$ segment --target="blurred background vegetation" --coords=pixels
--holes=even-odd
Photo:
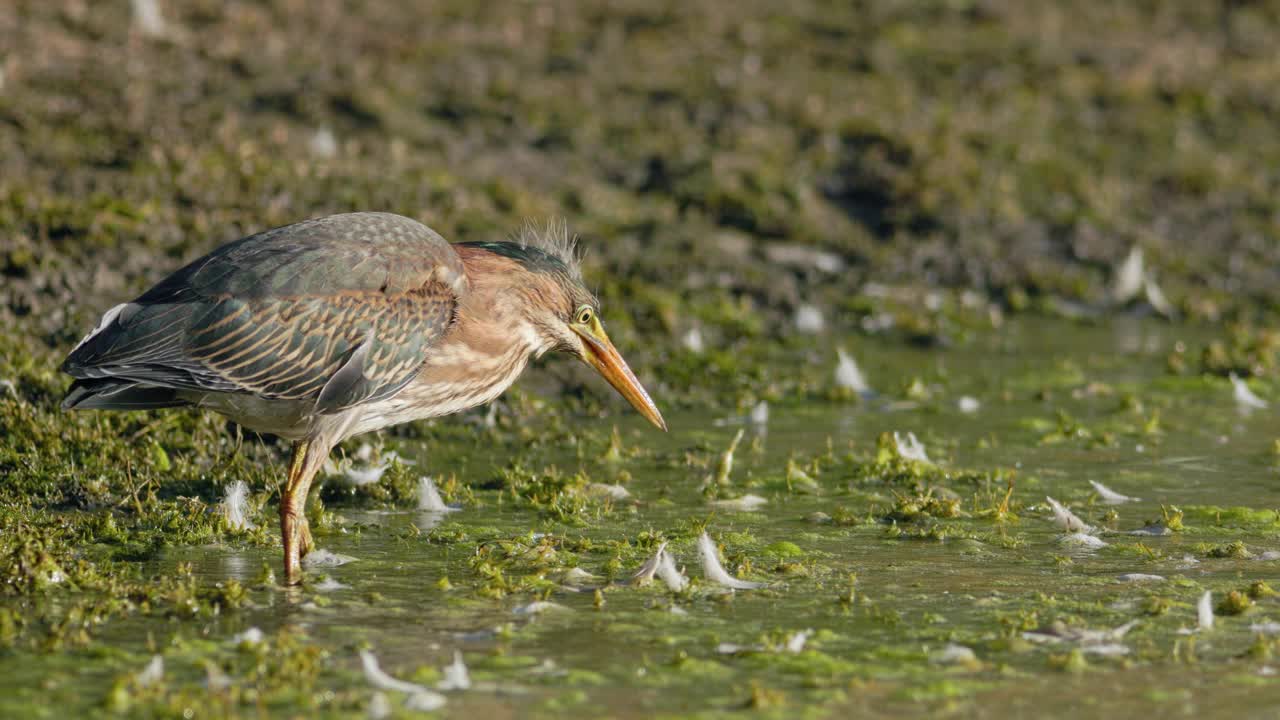
[[[835,330],[860,328],[887,287],[967,289],[1003,311],[1029,308],[1089,317],[1107,305],[1117,265],[1137,246],[1177,312],[1195,319],[1263,318],[1277,309],[1280,214],[1280,2],[996,2],[621,0],[614,2],[170,1],[10,0],[0,19],[0,321],[58,352],[70,346],[103,310],[220,243],[272,226],[333,212],[377,209],[417,217],[454,241],[502,237],[526,222],[564,217],[585,242],[589,271],[626,346],[700,329],[716,347],[792,333],[796,308],[812,304]],[[661,341],[639,349],[641,366],[665,361]]]

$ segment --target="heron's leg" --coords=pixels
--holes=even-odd
[[[303,508],[302,513],[299,520],[300,524],[299,531],[300,538],[299,551],[301,557],[304,557],[316,548],[309,527],[309,522],[305,514],[305,495],[302,502]]]
[[[321,445],[310,440],[301,440],[294,443],[286,486],[282,489],[280,506],[282,537],[284,549],[284,571],[286,584],[299,584],[302,578],[301,559],[314,545],[305,514],[305,505],[311,482],[323,459],[315,456],[326,454],[319,452]]]

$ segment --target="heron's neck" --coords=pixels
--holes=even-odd
[[[469,276],[469,291],[459,298],[454,323],[429,354],[418,378],[405,389],[424,410],[424,416],[444,415],[491,401],[513,384],[532,357],[546,352],[552,345],[528,318],[524,311],[525,297],[511,286],[521,270],[506,265],[515,265],[506,259],[484,253],[492,257],[463,257]]]

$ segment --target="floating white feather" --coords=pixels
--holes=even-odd
[[[696,354],[701,354],[705,349],[705,344],[702,333],[697,326],[691,328],[682,336],[681,341],[685,349]]]
[[[835,382],[838,387],[860,394],[870,393],[870,387],[856,361],[842,348],[837,348],[837,364],[835,370]]]
[[[1143,252],[1140,247],[1134,246],[1120,265],[1116,268],[1111,289],[1111,294],[1113,302],[1120,304],[1128,302],[1137,296],[1143,289],[1145,270]]]
[[[513,613],[517,615],[530,616],[552,611],[571,611],[571,608],[551,601],[535,601],[526,605],[517,607],[513,609]]]
[[[817,334],[822,332],[825,328],[825,321],[821,310],[814,305],[805,304],[798,307],[796,311],[794,320],[797,330],[802,333],[809,334]]]
[[[655,553],[631,576],[630,581],[633,584],[642,586],[648,584],[655,576],[658,569],[661,564],[667,542],[660,545]]]
[[[361,467],[349,466],[342,473],[341,477],[349,484],[356,487],[379,482],[391,463],[385,459],[381,462],[372,466]]]
[[[471,688],[471,682],[468,669],[464,662],[460,651],[455,650],[453,661],[450,665],[445,667],[443,673],[445,678],[436,686],[440,690],[444,691],[457,690],[466,690]]]
[[[1088,533],[1093,531],[1092,527],[1084,522],[1068,509],[1057,501],[1051,497],[1046,496],[1046,499],[1052,509],[1054,516],[1054,522],[1063,530],[1069,533]]]
[[[932,664],[947,665],[972,665],[978,662],[976,655],[972,649],[966,646],[952,643],[937,651],[930,653],[929,660]]]
[[[1233,373],[1228,376],[1233,386],[1233,395],[1236,402],[1240,407],[1250,409],[1264,409],[1268,407],[1268,403],[1256,395],[1248,386],[1246,382]]]
[[[235,530],[240,531],[255,528],[254,524],[249,518],[249,489],[247,483],[242,480],[237,480],[226,486],[222,507],[223,514],[229,527]]]
[[[932,465],[932,461],[928,457],[923,445],[912,432],[908,432],[904,438],[895,431],[893,437],[899,455],[905,459]]]
[[[746,512],[750,512],[758,510],[769,502],[767,499],[753,494],[748,494],[737,498],[711,501],[711,505],[717,508],[730,511]]]
[[[670,553],[665,550],[665,543],[658,553],[660,557],[656,571],[657,575],[672,592],[681,592],[688,586],[689,580],[676,565]]]
[[[1082,532],[1063,534],[1058,540],[1062,545],[1070,547],[1090,549],[1096,549],[1109,545],[1099,537]]]
[[[586,487],[587,493],[596,496],[607,497],[614,500],[624,500],[631,497],[631,493],[623,486],[619,484],[590,483]]]
[[[232,644],[237,646],[246,645],[257,645],[262,643],[266,637],[263,631],[256,627],[250,627],[250,628],[233,636],[231,639]]]
[[[719,559],[716,547],[706,532],[702,532],[698,540],[698,547],[704,574],[711,581],[726,587],[737,589],[757,589],[766,587],[766,583],[744,581],[731,576],[723,567]]]
[[[813,630],[806,630],[793,633],[786,638],[785,648],[787,652],[794,654],[798,654],[803,651],[808,639],[813,634]]]
[[[372,695],[366,708],[366,715],[371,720],[383,720],[392,715],[392,709],[389,701],[385,693],[381,692],[375,692]]]
[[[1206,591],[1201,597],[1197,606],[1198,628],[1203,631],[1211,630],[1214,625],[1214,615],[1212,603],[1212,595],[1210,591]]]
[[[347,555],[332,552],[326,549],[316,549],[307,554],[302,560],[303,566],[308,568],[327,567],[337,567],[357,560],[357,558]]]
[[[446,513],[455,511],[459,508],[452,508],[445,504],[433,479],[427,475],[419,478],[418,489],[418,509],[425,512]]]
[[[1090,480],[1089,482],[1104,503],[1113,505],[1140,501],[1140,498],[1123,495],[1096,481]]]
[[[164,664],[163,657],[158,654],[153,656],[145,668],[136,675],[136,682],[141,687],[149,687],[157,684],[163,680],[164,674]]]
[[[378,658],[373,653],[363,649],[360,653],[360,665],[365,671],[365,679],[369,680],[369,684],[383,691],[412,694],[421,693],[430,693],[440,698],[440,705],[444,705],[444,697],[419,684],[396,679],[386,673],[378,664]]]

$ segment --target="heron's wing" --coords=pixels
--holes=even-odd
[[[390,214],[357,213],[331,216],[283,227],[230,243],[174,273],[140,297],[107,313],[97,329],[74,349],[62,368],[76,378],[118,378],[153,386],[188,390],[242,393],[283,400],[313,399],[319,412],[332,412],[393,394],[415,377],[431,347],[449,327],[458,297],[466,291],[466,274],[456,253],[441,237],[416,221]]]

